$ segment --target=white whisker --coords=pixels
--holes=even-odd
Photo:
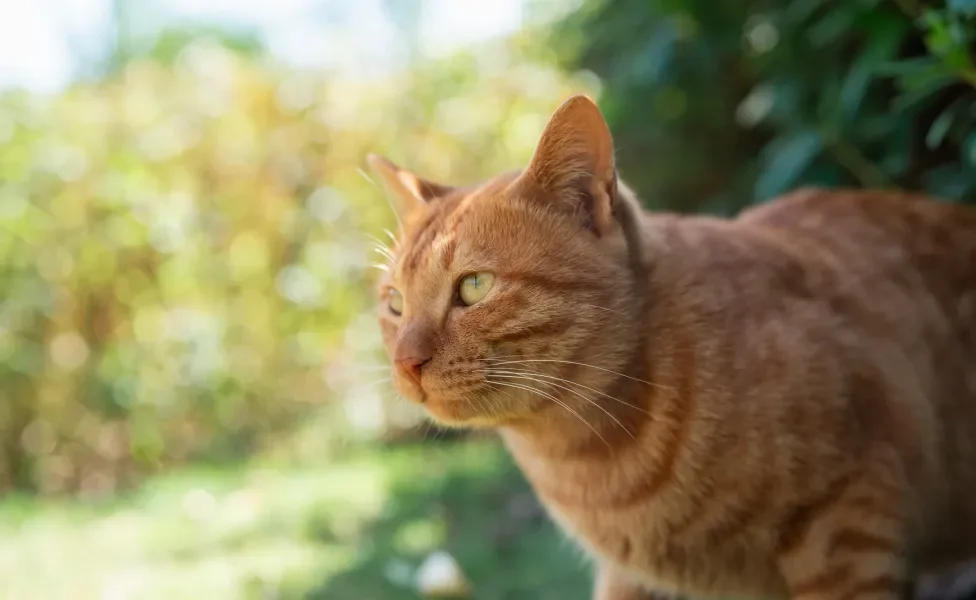
[[[357,374],[361,374],[391,369],[392,368],[390,364],[371,364],[369,365],[353,364],[347,366],[343,366],[342,369],[345,373]]]
[[[586,303],[581,303],[582,306],[586,306],[598,309],[605,311],[622,316],[627,316],[625,313],[612,309],[592,304]]]
[[[493,376],[516,380],[521,379],[565,390],[577,396],[600,410],[622,429],[628,433],[632,438],[636,439],[631,431],[625,426],[605,408],[592,399],[569,387],[553,382],[523,374],[506,374],[494,372]]]
[[[389,194],[384,193],[383,196],[397,221],[398,224],[402,231],[402,223],[400,217],[389,196]],[[372,185],[377,188],[381,187],[360,167],[357,167],[357,172]]]
[[[611,446],[601,434],[584,418],[576,411],[553,395],[526,384],[496,381],[489,382],[494,385],[505,386],[529,392],[551,400],[572,414],[591,430],[595,435],[609,447]]]
[[[392,252],[388,249],[384,247],[383,248],[379,247],[374,247],[373,250],[378,253],[385,257],[391,262],[395,261],[395,258]]]
[[[357,167],[357,172],[367,181],[371,184],[376,187],[380,187],[361,167]]]
[[[382,240],[378,237],[368,232],[364,234],[377,245],[383,248],[390,249],[390,247]]]
[[[500,370],[496,370],[489,367],[488,373],[502,373],[511,375],[526,374],[576,386],[587,390],[608,399],[619,403],[641,412],[650,416],[650,413],[640,407],[617,398],[589,386],[567,379],[552,375],[530,370],[520,370],[514,369]]]
[[[605,368],[580,362],[555,359],[529,359],[507,360],[501,360],[493,358],[485,358],[484,361],[495,361],[491,366],[497,366],[509,364],[544,363],[549,363],[570,364],[595,369],[645,384],[654,387],[670,391],[676,391],[672,388],[650,382]]]

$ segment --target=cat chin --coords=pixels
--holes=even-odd
[[[428,416],[439,425],[451,428],[470,429],[481,429],[492,428],[500,426],[503,420],[498,416],[484,414],[483,410],[470,406],[466,400],[458,399],[443,401],[428,399],[423,406]]]
[[[500,422],[482,417],[477,417],[463,420],[453,419],[447,420],[439,418],[428,412],[428,416],[439,426],[451,429],[467,429],[471,430],[480,429],[496,429],[502,425]]]

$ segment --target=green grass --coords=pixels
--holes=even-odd
[[[454,555],[473,584],[475,600],[582,600],[588,597],[588,570],[578,552],[556,532],[535,503],[527,486],[497,442],[438,443],[363,452],[336,464],[281,468],[246,466],[237,469],[187,470],[150,480],[136,491],[103,504],[12,497],[0,501],[0,597],[22,600],[233,599],[411,600],[418,597],[412,587],[412,573],[430,551],[444,549]]]

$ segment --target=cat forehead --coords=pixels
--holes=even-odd
[[[504,193],[514,174],[496,178],[480,185],[458,190],[451,195],[433,200],[411,216],[406,223],[402,243],[404,252],[400,262],[401,267],[408,270],[417,269],[424,261],[433,261],[445,268],[449,267],[458,255],[475,242],[480,246],[491,245],[493,236],[501,233],[500,227],[506,218],[510,218],[514,207]]]
[[[434,264],[443,269],[449,268],[456,258],[459,248],[464,245],[464,241],[473,219],[478,219],[477,208],[488,209],[486,206],[475,207],[477,199],[471,196],[438,199],[412,220],[405,229],[403,244],[403,253],[398,262],[400,272],[415,272],[424,266]]]

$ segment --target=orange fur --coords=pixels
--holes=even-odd
[[[396,370],[399,390],[444,424],[496,427],[553,518],[585,548],[598,565],[596,600],[650,599],[652,590],[706,596],[868,600],[897,598],[903,585],[924,573],[973,556],[976,543],[976,360],[976,210],[890,192],[801,190],[730,219],[643,213],[633,195],[615,178],[610,133],[593,102],[576,96],[556,111],[528,168],[467,188],[436,187],[440,194],[409,203],[388,275],[381,281],[379,319],[390,356],[411,356],[417,381]],[[485,299],[468,307],[456,302],[459,278],[480,270],[497,276]],[[387,161],[370,161],[385,181],[403,181],[402,170]],[[402,315],[392,314],[385,300],[395,287],[404,297]],[[389,191],[417,198],[407,187],[393,185]]]

